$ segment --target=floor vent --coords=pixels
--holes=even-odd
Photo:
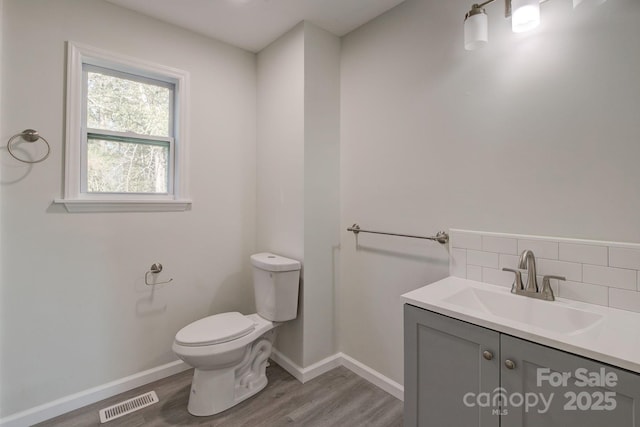
[[[152,391],[122,402],[99,411],[99,414],[101,423],[105,423],[112,420],[159,402],[158,398],[154,390]]]

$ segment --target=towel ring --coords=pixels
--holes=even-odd
[[[50,145],[47,140],[38,133],[38,131],[31,129],[27,129],[22,132],[14,135],[8,140],[7,145],[7,150],[12,157],[21,162],[31,164],[42,162],[48,158],[51,150]],[[45,155],[39,159],[35,160],[26,160],[19,157],[13,153],[12,149],[12,145],[17,137],[21,137],[26,141],[32,143],[37,141],[42,140],[46,146],[47,151]]]

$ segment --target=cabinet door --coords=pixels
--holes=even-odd
[[[482,407],[476,404],[476,397],[483,393],[492,393],[499,385],[499,333],[421,309],[410,305],[405,305],[405,383],[404,426],[409,427],[476,427],[499,427],[499,416],[487,407]],[[487,353],[488,360],[482,355],[485,351],[490,352],[493,358]]]
[[[640,376],[629,372],[558,350],[536,344],[506,335],[501,335],[501,380],[506,396],[509,400],[516,399],[503,407],[502,427],[544,426],[551,427],[640,427]],[[520,400],[520,394],[529,405],[516,406]],[[511,361],[514,365],[505,366],[507,360]],[[551,403],[547,405],[542,402],[542,398]]]

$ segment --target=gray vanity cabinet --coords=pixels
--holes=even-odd
[[[463,427],[481,426],[486,427],[499,427],[499,417],[492,415],[490,408],[470,407],[464,404],[463,399],[466,392],[489,393],[499,386],[499,333],[463,322],[458,321],[409,305],[405,305],[405,385],[404,426]]]
[[[539,404],[526,410],[526,405],[515,407],[507,405],[501,417],[501,427],[545,426],[550,427],[640,427],[640,376],[620,369],[578,356],[510,336],[501,334],[501,386],[511,395],[529,396],[532,403],[537,399],[533,396],[543,396],[549,401],[549,405]],[[512,370],[505,366],[505,360],[513,361]],[[562,372],[570,375],[565,374],[566,380],[561,379]]]
[[[410,427],[640,427],[640,375],[619,369],[585,358],[520,339],[406,304],[405,309],[405,396],[404,425]]]

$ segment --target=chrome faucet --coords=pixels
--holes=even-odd
[[[542,288],[538,288],[536,266],[534,253],[529,249],[522,251],[518,266],[519,270],[507,268],[503,268],[503,271],[508,271],[515,274],[515,279],[511,291],[512,293],[549,301],[554,301],[555,297],[550,284],[550,279],[562,280],[566,280],[565,277],[553,275],[545,275],[543,278]],[[525,288],[522,282],[521,270],[526,268],[527,272],[527,283]]]
[[[518,268],[521,269],[527,269],[527,284],[525,290],[527,292],[538,292],[539,290],[537,282],[537,277],[535,257],[532,251],[527,249],[522,252],[519,263]]]

